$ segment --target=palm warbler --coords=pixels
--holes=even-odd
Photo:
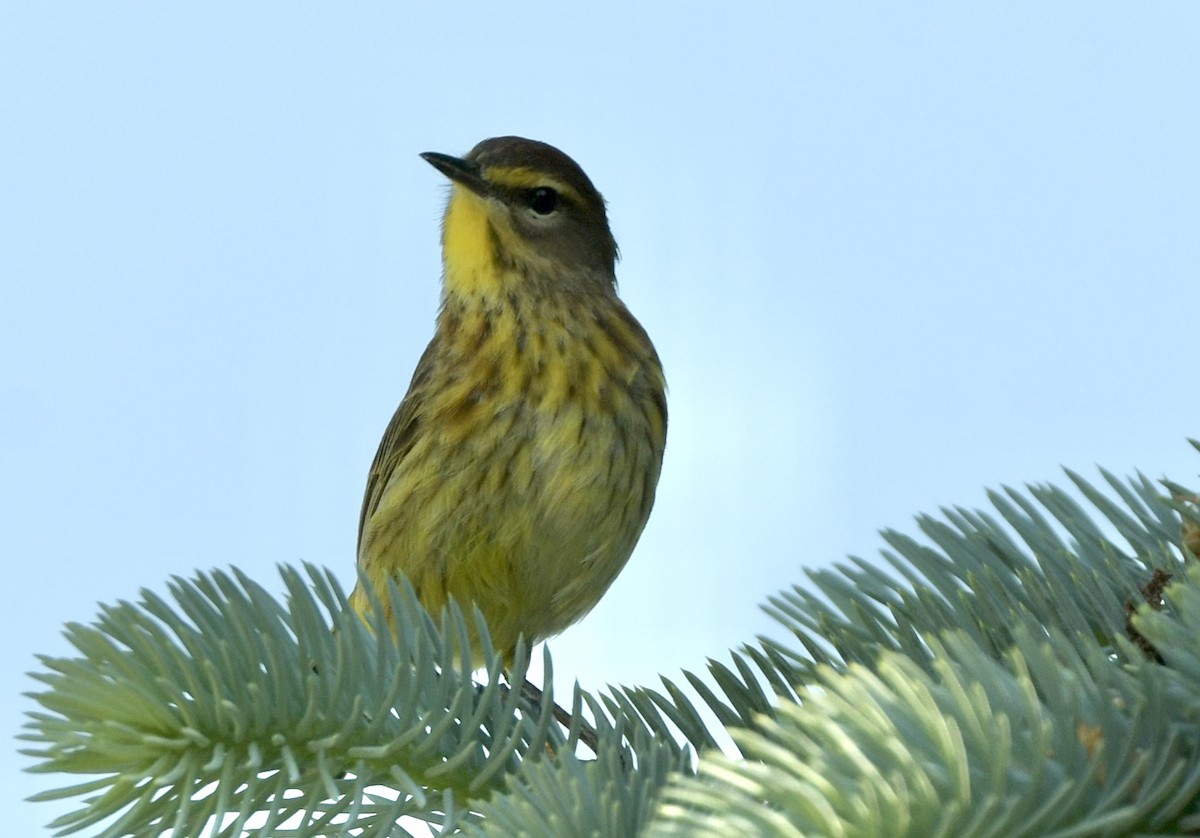
[[[477,605],[487,620],[495,647],[510,659],[520,635],[530,644],[559,632],[586,615],[625,565],[649,517],[664,451],[667,418],[664,373],[647,334],[617,296],[614,267],[618,250],[608,225],[604,201],[580,166],[553,146],[523,138],[505,137],[483,140],[463,158],[430,152],[421,156],[453,182],[442,226],[443,288],[436,330],[384,435],[369,473],[359,527],[358,563],[368,581],[379,588],[403,571],[427,609],[436,614],[451,596],[463,606]],[[362,613],[369,607],[361,582],[350,602]]]

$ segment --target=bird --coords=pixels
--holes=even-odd
[[[452,599],[465,609],[479,608],[493,645],[511,664],[521,637],[526,649],[577,622],[594,607],[626,564],[649,518],[662,468],[667,428],[666,382],[660,360],[647,332],[619,298],[615,270],[619,252],[608,222],[605,200],[579,165],[559,149],[539,141],[507,135],[483,140],[462,157],[428,151],[420,156],[451,182],[441,229],[442,287],[434,334],[417,365],[407,391],[385,430],[369,472],[359,521],[357,559],[360,576],[350,604],[361,614],[389,606],[387,597],[368,594],[406,576],[423,607],[435,615]],[[485,664],[475,647],[474,664]]]

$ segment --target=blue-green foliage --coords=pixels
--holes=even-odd
[[[284,569],[288,600],[282,605],[244,575],[216,573],[174,582],[171,603],[146,593],[140,603],[106,607],[95,625],[67,627],[79,657],[42,660],[40,705],[27,728],[36,770],[88,778],[40,798],[82,797],[82,808],[54,824],[64,832],[92,829],[104,835],[400,835],[416,819],[436,829],[494,836],[653,835],[1003,836],[1182,835],[1200,831],[1200,568],[1182,542],[1181,519],[1200,524],[1195,508],[1142,476],[1125,483],[1105,473],[1106,493],[1069,472],[1076,495],[1051,486],[992,493],[990,512],[951,509],[918,520],[922,540],[886,531],[882,563],[852,559],[770,599],[767,607],[792,640],[758,639],[698,676],[595,695],[575,691],[571,729],[559,729],[547,711],[500,685],[500,666],[475,613],[485,657],[494,662],[482,687],[458,663],[472,633],[456,607],[432,621],[406,586],[389,591],[395,628],[348,613],[343,593],[326,573]],[[595,755],[578,745],[585,718],[600,742]],[[1174,575],[1159,602],[1155,570]]]
[[[54,824],[65,832],[88,828],[119,812],[102,835],[153,835],[169,828],[177,835],[200,835],[206,824],[221,824],[220,834],[329,835],[332,823],[349,822],[368,835],[391,835],[404,815],[450,825],[471,815],[455,804],[495,791],[523,754],[568,747],[546,709],[536,715],[518,711],[520,693],[500,685],[496,658],[487,687],[477,686],[454,652],[468,643],[466,621],[456,608],[445,613],[439,628],[417,604],[410,587],[391,591],[395,632],[379,619],[368,625],[345,607],[346,598],[333,578],[309,567],[307,581],[297,570],[283,569],[289,600],[284,606],[244,575],[216,573],[172,584],[173,605],[147,592],[140,603],[106,607],[96,625],[69,625],[68,636],[83,656],[72,660],[42,658],[46,671],[34,675],[50,689],[35,696],[48,712],[35,714],[29,738],[45,747],[27,752],[43,760],[34,770],[97,776],[82,784],[42,795],[44,799],[88,794],[86,807]]]

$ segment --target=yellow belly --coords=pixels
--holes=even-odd
[[[474,353],[433,352],[430,380],[439,383],[435,388],[415,381],[407,399],[420,399],[419,423],[410,448],[388,477],[377,507],[364,521],[359,548],[359,565],[377,587],[399,571],[408,575],[425,607],[436,614],[451,595],[463,606],[477,605],[487,619],[496,648],[510,653],[520,634],[529,644],[562,631],[593,607],[624,566],[647,520],[660,467],[665,435],[662,376],[651,348],[649,359],[630,357],[618,331],[581,346],[571,341],[571,331],[550,317],[548,329],[516,339],[487,327],[488,340],[476,342]],[[471,328],[484,329],[464,313],[456,324],[457,343],[470,347]],[[365,593],[356,589],[353,604],[361,610],[366,606]]]

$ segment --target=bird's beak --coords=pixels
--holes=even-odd
[[[426,161],[454,182],[460,184],[481,196],[486,196],[490,191],[490,185],[483,176],[481,168],[475,163],[457,157],[435,152],[426,152],[419,155]]]

